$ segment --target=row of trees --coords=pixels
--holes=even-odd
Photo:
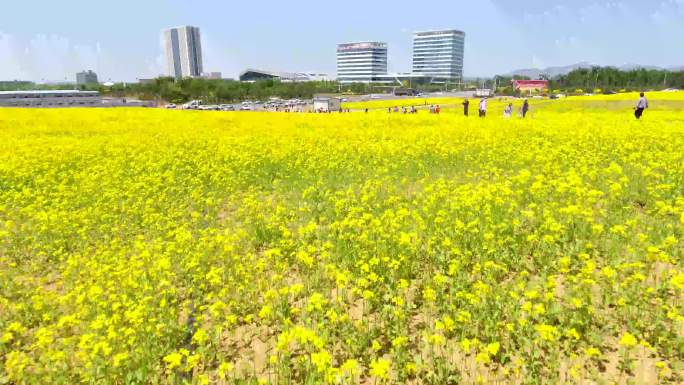
[[[542,75],[540,79],[549,80],[549,90],[559,92],[572,93],[578,90],[592,90],[599,89],[605,92],[652,90],[658,90],[670,88],[684,89],[684,71],[672,71],[649,69],[638,69],[625,71],[612,67],[597,67],[577,69],[567,74],[551,78]],[[499,94],[513,95],[514,91],[510,82],[515,79],[528,80],[530,78],[518,77],[496,76],[491,82],[492,88],[496,87]]]
[[[192,100],[202,100],[207,103],[214,104],[236,102],[247,100],[264,100],[270,97],[309,99],[316,94],[335,93],[361,94],[382,91],[366,84],[359,84],[341,85],[335,81],[289,82],[282,82],[275,80],[262,80],[250,83],[231,80],[217,79],[187,78],[179,80],[169,77],[161,77],[152,80],[136,83],[117,83],[111,86],[105,86],[101,84],[83,85],[67,84],[47,85],[28,82],[0,82],[0,90],[10,91],[35,89],[42,90],[65,89],[75,89],[99,91],[103,96],[135,98],[146,100],[153,100],[176,103],[182,103]]]
[[[74,89],[74,85],[68,85],[68,89],[65,85],[38,85],[32,82],[28,81],[0,81],[0,91],[15,91],[36,90],[69,89]]]
[[[309,98],[318,93],[335,93],[339,91],[337,83],[320,81],[312,82],[285,83],[272,80],[265,80],[249,83],[230,80],[222,80],[195,78],[188,78],[176,81],[174,78],[156,78],[150,82],[130,84],[117,84],[113,86],[99,89],[103,94],[115,96],[129,96],[134,95],[143,100],[162,100],[175,103],[181,103],[191,100],[202,100],[208,103],[216,103],[233,102],[247,100],[263,100],[269,97],[276,96],[287,99],[298,98]]]
[[[612,91],[627,90],[660,89],[673,88],[684,88],[684,71],[675,72],[662,70],[646,69],[637,69],[629,71],[622,71],[613,67],[594,67],[589,69],[578,69],[573,71],[566,75],[561,75],[550,80],[550,88],[563,90],[580,89],[599,89]]]
[[[287,83],[274,80],[263,80],[252,83],[241,82],[233,80],[220,80],[196,78],[189,78],[178,80],[168,77],[161,77],[150,81],[135,83],[118,83],[110,87],[99,85],[83,85],[77,87],[84,90],[98,90],[105,96],[136,98],[164,102],[182,103],[197,99],[214,104],[236,102],[247,100],[264,100],[270,97],[311,99],[314,94],[329,93],[363,94],[387,91],[392,87],[363,84],[342,85],[335,81],[326,81]],[[578,89],[588,90],[599,89],[604,91],[643,90],[674,88],[684,89],[684,71],[675,72],[660,70],[637,69],[630,71],[624,71],[611,67],[594,67],[586,69],[578,69],[564,75],[549,79],[549,86],[551,91],[571,93]],[[514,91],[511,86],[511,80],[526,78],[497,76],[492,79],[478,79],[462,86],[466,89],[475,88],[485,83],[485,87],[497,89],[499,94],[512,95]],[[75,84],[40,85],[29,82],[0,82],[0,91],[39,89],[75,89]],[[423,85],[411,84],[412,88],[422,91],[444,90],[444,85]]]

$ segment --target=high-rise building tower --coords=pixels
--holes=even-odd
[[[89,71],[83,71],[76,74],[77,83],[78,85],[97,84],[98,82],[98,78],[96,73],[91,70],[87,70]]]
[[[442,31],[427,31],[414,33],[413,50],[413,73],[431,77],[437,80],[455,82],[461,81],[463,77],[464,45],[465,33],[458,30],[444,30]]]
[[[337,80],[341,83],[371,83],[379,80],[378,75],[387,75],[387,44],[379,42],[360,42],[356,43],[349,43],[339,44],[337,48]]]
[[[202,52],[200,34],[199,28],[191,26],[181,26],[183,27],[172,28],[164,31],[164,39],[168,72],[169,75],[178,79],[185,77],[197,77],[202,75],[203,69]]]

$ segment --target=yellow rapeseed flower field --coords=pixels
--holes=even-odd
[[[532,102],[531,119],[502,119],[504,101],[492,101],[488,118],[463,117],[458,107],[439,114],[389,114],[382,110],[344,114],[232,113],[134,109],[0,110],[0,384],[631,384],[682,384],[684,375],[684,96],[674,94],[651,94],[651,107],[640,122],[631,115],[633,95]]]

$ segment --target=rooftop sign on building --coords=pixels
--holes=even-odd
[[[373,42],[359,42],[357,43],[353,43],[339,44],[337,50],[339,52],[364,49],[387,49],[387,43]]]

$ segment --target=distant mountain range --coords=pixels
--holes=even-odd
[[[551,78],[561,75],[565,75],[577,69],[589,69],[597,65],[587,62],[581,62],[572,65],[555,67],[550,67],[543,69],[534,68],[528,69],[520,69],[505,74],[502,76],[521,76],[538,79],[543,73]],[[684,66],[676,67],[664,68],[656,66],[633,64],[629,63],[618,67],[617,68],[623,71],[629,71],[638,69],[657,70],[684,71]]]

